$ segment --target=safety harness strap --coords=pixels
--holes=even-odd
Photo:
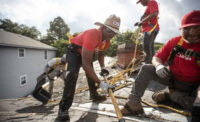
[[[181,38],[177,44],[172,50],[168,59],[168,63],[169,65],[173,63],[172,62],[174,58],[176,55],[176,54],[180,53],[184,55],[186,56],[184,57],[194,57],[196,62],[196,63],[200,62],[200,53],[198,52],[196,52],[190,49],[186,49],[182,47],[183,42],[183,38],[181,36]]]
[[[151,23],[147,24],[153,28],[148,32],[152,32],[155,31],[153,30],[158,31],[156,28],[158,24],[157,22],[153,27],[153,24]]]

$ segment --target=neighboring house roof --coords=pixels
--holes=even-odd
[[[31,48],[38,49],[44,49],[53,50],[57,50],[57,49],[53,47],[48,45],[41,42],[25,36],[17,34],[10,32],[5,31],[1,29],[0,30],[0,45],[4,46],[17,47]]]

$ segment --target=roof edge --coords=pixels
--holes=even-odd
[[[18,45],[4,44],[0,43],[0,46],[4,46],[13,47],[20,47],[34,49],[39,49],[52,50],[58,50],[58,49],[53,47],[51,48],[43,48],[31,46],[26,46]]]

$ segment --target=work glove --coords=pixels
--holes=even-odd
[[[109,71],[104,67],[105,68],[102,68],[100,73],[98,73],[102,76],[108,76],[109,75]]]
[[[99,87],[104,91],[102,92],[107,93],[109,89],[112,89],[113,91],[114,88],[115,87],[105,82],[101,81],[99,85]]]
[[[161,78],[170,78],[171,75],[170,72],[164,65],[161,64],[157,66],[156,69],[156,74]]]

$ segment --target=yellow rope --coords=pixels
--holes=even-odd
[[[110,82],[108,83],[115,84],[117,81],[124,80],[126,76],[125,75],[127,72],[130,76],[131,73],[137,70],[137,66],[138,68],[139,66],[144,59],[144,54],[143,52],[140,60],[137,64],[136,61],[136,56],[138,48],[139,41],[140,29],[139,27],[135,32],[137,32],[135,44],[135,46],[133,58],[125,70],[123,70],[117,73],[118,74],[113,77],[111,78],[113,79],[107,80]],[[132,40],[133,40],[133,39],[131,36]]]
[[[147,105],[152,107],[156,107],[165,108],[173,111],[186,116],[191,116],[191,113],[186,112],[181,110],[176,109],[166,105],[160,104],[152,104],[145,101],[143,101],[141,102]]]
[[[151,107],[158,108],[158,107],[168,109],[180,114],[187,116],[191,116],[191,113],[186,112],[181,110],[176,109],[166,105],[158,104],[152,104],[145,101],[143,101],[141,102]],[[115,95],[116,98],[127,99],[128,99],[128,97],[120,96]]]

